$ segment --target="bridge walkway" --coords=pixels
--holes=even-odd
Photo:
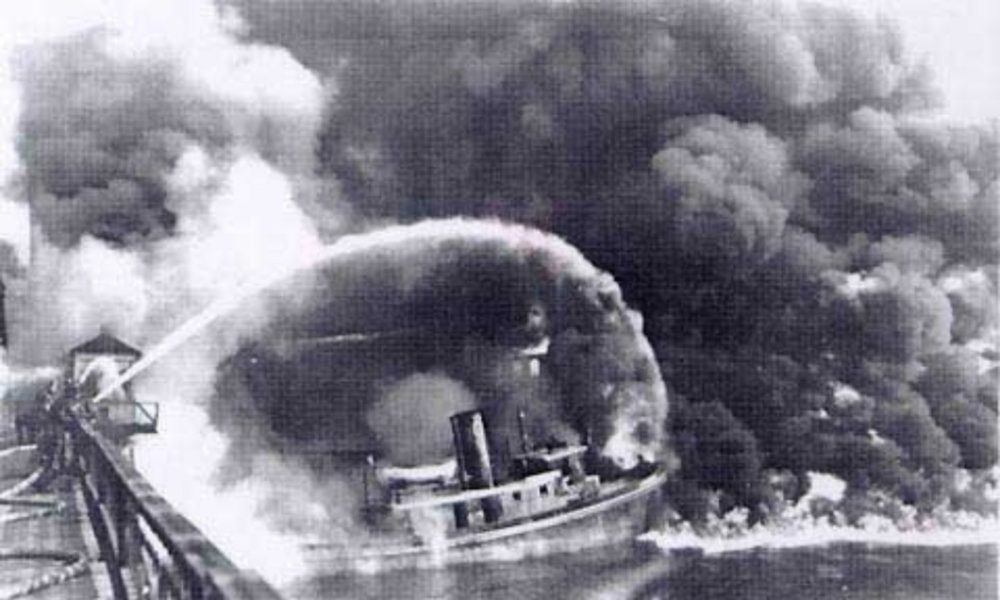
[[[114,599],[149,598],[189,600],[278,600],[281,596],[255,573],[239,569],[152,488],[121,453],[120,448],[85,421],[73,418],[67,424],[60,468],[40,468],[40,454],[32,445],[0,449],[0,600],[16,598],[43,599]]]
[[[112,598],[105,567],[100,558],[79,486],[73,477],[61,476],[45,483],[38,481],[40,473],[34,472],[33,485],[23,485],[32,474],[35,461],[34,451],[30,449],[9,449],[0,453],[4,459],[0,464],[0,599],[24,597],[36,600]]]

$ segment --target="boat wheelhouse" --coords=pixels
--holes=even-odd
[[[487,441],[486,424],[480,411],[468,411],[451,416],[456,460],[429,468],[381,470],[377,486],[366,506],[367,521],[380,536],[351,557],[355,561],[405,559],[407,565],[419,565],[419,557],[449,551],[482,550],[498,542],[522,543],[545,552],[572,551],[584,545],[605,544],[633,539],[646,529],[650,502],[655,499],[666,477],[662,466],[646,462],[609,480],[587,470],[589,446],[563,444],[529,447],[524,439],[523,453],[513,456],[511,473],[501,482],[494,478]]]

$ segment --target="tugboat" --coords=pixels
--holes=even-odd
[[[482,413],[474,410],[450,416],[456,459],[435,467],[374,469],[376,485],[366,484],[365,518],[374,533],[369,543],[351,548],[335,557],[338,562],[346,560],[356,568],[417,567],[449,561],[465,562],[500,557],[506,558],[574,551],[584,547],[618,543],[633,539],[646,530],[649,507],[667,477],[662,465],[645,462],[608,480],[587,470],[587,445],[550,444],[530,448],[523,433],[523,411],[518,414],[522,429],[522,452],[512,458],[512,471],[503,482],[495,481],[485,423]]]

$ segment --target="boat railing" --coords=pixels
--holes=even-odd
[[[427,495],[410,500],[403,500],[392,505],[393,510],[404,511],[454,505],[518,492],[527,488],[540,487],[558,482],[563,476],[560,470],[553,470],[529,476],[518,481],[487,488],[466,490],[456,493]]]

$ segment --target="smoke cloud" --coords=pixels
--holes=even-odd
[[[215,414],[223,425],[243,428],[248,410],[266,424],[264,437],[289,439],[298,444],[347,444],[343,449],[381,453],[420,463],[439,461],[450,448],[448,416],[470,405],[484,410],[495,449],[510,448],[519,443],[517,411],[522,408],[528,414],[528,430],[537,442],[577,440],[587,434],[607,458],[628,469],[640,458],[653,461],[665,455],[666,390],[638,315],[627,308],[618,285],[562,240],[535,230],[496,222],[453,219],[393,227],[368,234],[379,242],[337,257],[288,282],[297,297],[293,309],[282,307],[282,289],[272,293],[273,325],[230,360]],[[533,360],[521,354],[526,347],[550,343],[548,355]]]
[[[408,466],[435,459],[444,460],[453,455],[451,435],[448,418],[453,414],[475,408],[475,395],[462,384],[442,374],[416,373],[390,386],[379,400],[366,414],[366,421],[378,440],[387,446],[386,457],[394,464]]]
[[[327,4],[305,0],[284,3],[279,15],[267,2],[239,2],[254,37],[289,48],[305,65],[329,75],[333,99],[325,116],[318,153],[320,174],[337,178],[357,214],[403,220],[454,215],[498,216],[554,231],[615,277],[632,305],[641,311],[668,384],[683,401],[670,430],[708,445],[731,437],[747,460],[727,495],[752,509],[768,503],[768,469],[831,471],[850,483],[849,497],[878,489],[926,508],[949,503],[953,472],[996,464],[979,453],[995,446],[995,417],[983,418],[981,428],[958,425],[996,412],[995,393],[966,392],[957,399],[936,382],[970,370],[996,387],[997,159],[996,126],[954,125],[932,118],[939,100],[929,69],[913,59],[894,25],[823,4],[754,4],[680,1],[609,6],[527,2],[399,5],[391,2]],[[718,487],[720,466],[696,461],[680,472],[696,486]],[[859,402],[844,404],[832,392],[846,385],[858,392]]]
[[[192,0],[168,6],[158,3],[96,3],[77,11],[39,9],[39,23],[15,11],[4,20],[18,30],[0,46],[4,114],[2,215],[18,215],[14,240],[5,235],[0,247],[8,293],[11,363],[56,365],[67,349],[95,335],[103,327],[137,347],[147,348],[177,326],[191,311],[264,271],[296,262],[322,245],[316,223],[307,215],[310,199],[323,186],[312,177],[312,143],[322,110],[322,89],[318,79],[281,48],[239,41],[240,18],[207,2]],[[181,480],[161,476],[177,463],[187,430],[173,415],[185,415],[206,440],[218,434],[197,424],[213,389],[217,364],[263,321],[264,313],[249,306],[221,329],[163,360],[162,369],[134,384],[140,400],[161,403],[164,428],[159,440],[137,447],[138,460],[167,499],[181,508],[244,566],[268,569],[268,562],[240,552],[249,536],[279,542],[259,516],[260,507],[277,493],[271,482],[301,479],[301,466],[254,457],[273,477],[220,492],[215,471],[229,443],[193,444],[185,461],[205,466]],[[245,518],[240,527],[215,526],[206,501],[188,507],[185,498],[217,498]],[[277,580],[288,575],[282,564],[264,574]],[[277,72],[276,86],[263,85],[262,75]],[[298,486],[308,498],[321,487]],[[327,218],[322,227],[337,228],[340,222]],[[9,265],[11,245],[17,262]],[[26,396],[14,390],[6,398]]]
[[[531,405],[531,438],[586,436],[624,467],[639,456],[665,458],[668,433],[683,463],[668,491],[689,517],[710,508],[708,490],[722,490],[721,507],[743,505],[762,519],[780,491],[770,475],[780,471],[807,488],[807,472],[829,472],[847,481],[846,501],[866,507],[884,493],[927,512],[968,502],[957,481],[995,477],[997,393],[998,133],[995,125],[951,125],[932,117],[938,98],[930,72],[911,58],[895,26],[823,4],[667,1],[650,3],[444,2],[190,1],[82,8],[63,22],[35,24],[1,50],[0,269],[18,284],[11,323],[12,355],[22,363],[49,363],[104,324],[129,342],[145,347],[175,328],[187,314],[251,276],[288,268],[347,231],[371,231],[394,222],[384,245],[337,259],[245,306],[136,382],[137,394],[169,405],[176,396],[199,399],[198,413],[225,434],[207,463],[232,465],[226,489],[272,507],[289,502],[260,473],[283,469],[304,493],[341,494],[335,466],[281,462],[271,452],[279,446],[308,452],[320,439],[397,458],[405,450],[439,457],[439,444],[397,447],[383,408],[405,402],[430,422],[469,398],[497,423],[496,442],[507,436],[517,405]],[[551,339],[546,377],[534,380],[507,370],[516,352],[545,335]],[[429,388],[454,403],[420,402]],[[668,418],[663,381],[677,400]],[[342,353],[366,345],[370,349],[345,363]],[[526,227],[470,220],[494,217]]]

